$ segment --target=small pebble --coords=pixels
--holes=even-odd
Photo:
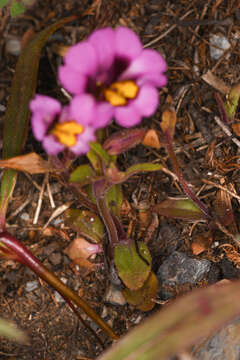
[[[20,217],[21,219],[25,221],[29,221],[30,217],[28,213],[25,212],[21,214]]]
[[[107,307],[105,306],[104,305],[102,312],[101,317],[104,318],[108,315]]]
[[[55,300],[59,303],[64,303],[65,301],[65,300],[56,290],[54,293]],[[63,277],[61,277],[60,280],[65,284],[67,283],[67,279]]]
[[[4,105],[0,104],[0,112],[5,112],[6,111],[6,107]]]
[[[28,292],[31,292],[35,290],[39,287],[39,283],[38,280],[33,280],[35,281],[28,281],[25,286],[25,290]]]
[[[231,45],[226,37],[221,34],[212,34],[210,37],[210,55],[212,59],[217,60],[223,55],[225,51],[229,49],[231,46]]]
[[[53,253],[49,256],[49,260],[52,264],[52,265],[56,266],[60,264],[61,262],[61,254],[59,253]]]
[[[122,292],[118,290],[115,286],[111,284],[108,289],[105,297],[105,301],[112,304],[113,305],[117,305],[124,306],[126,303],[126,301],[123,295],[122,296]]]
[[[5,50],[6,48],[6,52],[14,56],[19,56],[21,52],[21,43],[20,39],[16,38],[11,38],[7,40]]]

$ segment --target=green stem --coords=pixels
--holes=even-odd
[[[209,214],[208,208],[205,205],[192,191],[184,180],[182,172],[178,164],[178,163],[173,147],[171,137],[168,131],[167,131],[163,134],[165,134],[166,144],[166,148],[168,152],[170,160],[181,185],[183,189],[186,194],[198,207],[208,219],[211,219],[211,216]]]

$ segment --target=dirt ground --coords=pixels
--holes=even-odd
[[[170,95],[178,115],[174,146],[185,179],[194,191],[213,212],[216,200],[226,202],[235,217],[231,225],[224,228],[213,228],[205,223],[193,223],[160,217],[160,224],[178,229],[178,238],[171,238],[171,230],[159,238],[159,229],[155,230],[150,245],[153,258],[153,269],[156,270],[177,242],[177,249],[189,255],[208,260],[215,264],[216,277],[212,276],[213,281],[239,277],[240,256],[231,236],[239,231],[239,146],[231,140],[240,136],[238,114],[232,124],[228,124],[230,137],[213,118],[219,115],[215,94],[220,94],[223,99],[230,87],[240,80],[240,54],[239,50],[240,26],[240,0],[197,0],[193,1],[123,0],[68,1],[44,0],[38,1],[21,16],[11,19],[6,8],[0,11],[0,120],[2,125],[17,57],[10,45],[13,38],[20,46],[32,32],[36,32],[66,15],[86,12],[84,18],[65,26],[50,38],[42,53],[39,73],[38,92],[53,96],[63,97],[56,80],[56,70],[61,61],[56,49],[63,45],[70,45],[87,37],[94,29],[109,26],[127,26],[139,34],[145,46],[159,51],[165,58],[168,64],[168,86],[160,91],[159,111],[150,119],[145,119],[142,125],[160,131],[161,106]],[[0,339],[0,359],[79,360],[95,359],[103,350],[85,327],[81,324],[65,303],[59,302],[53,290],[27,269],[11,261],[0,260],[0,297],[1,301],[0,316],[12,320],[29,334],[29,345],[20,345]],[[129,305],[120,306],[105,302],[105,292],[108,285],[108,276],[103,269],[83,275],[71,262],[64,251],[76,234],[64,223],[64,217],[60,216],[43,229],[53,211],[47,195],[43,197],[43,201],[37,223],[33,223],[44,176],[19,174],[18,180],[8,212],[8,230],[18,238],[51,270],[88,302],[119,335],[126,334],[130,328],[137,325],[149,313],[142,313]],[[132,193],[135,188],[143,186],[147,189],[149,203],[156,203],[166,198],[184,196],[183,191],[171,173],[158,172],[153,174],[134,176],[123,187],[125,197],[132,206]],[[160,161],[168,170],[173,171],[164,148],[158,150],[139,146],[121,157],[120,164],[125,167],[137,162],[150,161]],[[56,207],[66,204],[77,205],[74,195],[65,191],[54,179],[50,178],[49,182]],[[219,59],[214,59],[210,52],[210,39],[213,34],[220,34],[228,39],[230,46]],[[43,155],[43,150],[30,133],[24,153],[33,151]],[[101,331],[96,330],[107,348],[112,341]],[[26,283],[37,280],[35,291],[27,291]],[[135,219],[124,217],[126,227]],[[164,305],[157,304],[152,312]]]

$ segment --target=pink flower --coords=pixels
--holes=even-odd
[[[124,27],[120,27],[115,30],[108,28],[97,30],[91,34],[88,40],[81,42],[71,47],[68,51],[64,59],[64,64],[59,69],[59,79],[63,86],[70,92],[75,95],[78,100],[74,99],[73,101],[81,101],[81,97],[87,94],[93,99],[93,106],[95,113],[95,128],[103,127],[109,124],[113,116],[117,123],[125,127],[130,127],[140,123],[142,117],[151,116],[156,111],[159,101],[157,87],[162,87],[167,83],[167,79],[164,73],[167,68],[166,62],[160,54],[153,50],[143,48],[139,38],[134,32]]]
[[[55,155],[67,148],[77,155],[84,154],[88,152],[90,148],[88,143],[95,140],[94,134],[95,128],[92,124],[94,121],[94,117],[95,113],[92,105],[93,101],[92,97],[86,94],[79,99],[76,97],[68,106],[62,107],[58,101],[48,96],[36,95],[34,99],[30,102],[30,108],[32,112],[32,116],[31,120],[33,133],[36,139],[42,142],[42,145],[46,152],[51,155]],[[83,110],[79,112],[79,106]]]

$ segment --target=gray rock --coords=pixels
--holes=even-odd
[[[211,267],[211,263],[207,259],[199,260],[189,257],[185,254],[177,251],[174,251],[163,263],[158,269],[157,276],[159,280],[159,297],[164,300],[166,300],[180,292],[181,294],[181,287],[183,291],[186,289],[185,285],[189,285],[194,286],[198,282],[204,279],[207,275]]]
[[[238,318],[209,338],[205,339],[195,346],[192,351],[192,355],[194,360],[240,360],[240,318]]]
[[[225,51],[229,49],[231,46],[231,45],[228,40],[224,35],[220,34],[211,34],[210,39],[210,55],[212,59],[217,60],[223,55]]]

